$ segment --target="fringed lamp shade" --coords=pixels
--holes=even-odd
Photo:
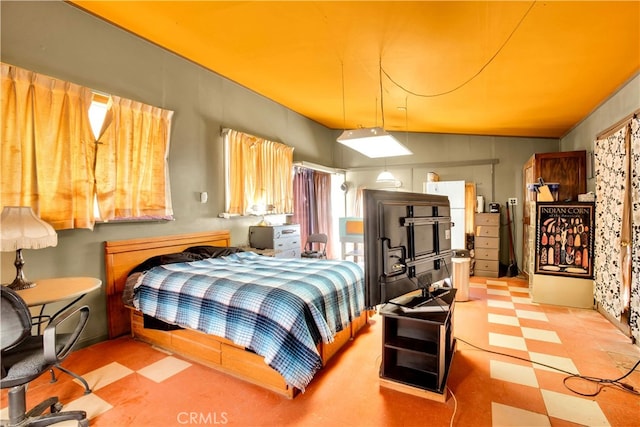
[[[28,288],[34,286],[33,283],[26,281],[22,269],[24,262],[22,255],[22,249],[39,249],[57,245],[57,235],[53,227],[36,216],[31,207],[25,206],[5,206],[0,217],[0,250],[3,252],[16,250],[16,256],[15,264],[17,272],[16,279],[8,286],[16,290]]]

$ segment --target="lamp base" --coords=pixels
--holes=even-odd
[[[16,268],[16,277],[12,283],[7,285],[7,286],[13,290],[21,290],[31,288],[35,286],[35,283],[26,280],[23,272],[24,260],[22,254],[22,249],[16,249],[16,258],[14,264]]]
[[[10,288],[17,291],[34,287],[37,283],[27,281],[23,278],[19,277],[16,277],[13,282],[7,285]]]

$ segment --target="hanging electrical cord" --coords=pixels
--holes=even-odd
[[[345,62],[341,61],[341,70],[342,92],[342,99],[343,121],[343,130],[346,130],[346,110],[345,89],[345,84],[344,67],[344,63]]]
[[[498,55],[503,49],[518,29],[524,20],[532,9],[536,2],[536,0],[534,0],[520,20],[512,31],[500,47],[478,71],[468,79],[456,87],[452,89],[443,92],[432,94],[422,94],[409,90],[392,78],[383,68],[380,62],[380,69],[391,82],[399,88],[408,93],[414,96],[428,98],[433,97],[437,97],[449,94],[458,90],[465,86],[481,74],[489,64],[491,64]]]
[[[381,106],[382,126],[383,130],[385,129],[384,108],[383,94],[382,75],[382,71],[383,73],[381,59],[380,57],[379,62],[379,84],[381,101],[380,102]]]
[[[489,353],[508,357],[535,364],[567,374],[563,381],[564,386],[570,391],[577,394],[590,397],[597,396],[605,386],[610,386],[615,387],[620,390],[640,397],[640,391],[629,384],[619,382],[631,374],[640,364],[640,360],[624,375],[616,379],[608,379],[586,376],[567,371],[562,369],[529,359],[509,354],[486,349],[478,346],[456,336],[456,340],[460,341],[476,349]],[[597,384],[599,388],[593,393],[583,393],[575,390],[566,384],[571,380],[582,380]]]
[[[450,427],[453,427],[454,423],[455,416],[457,411],[458,404],[457,399],[455,395],[451,389],[447,385],[447,388],[449,391],[453,399],[454,403],[454,407],[453,412],[450,419]]]
[[[567,389],[577,394],[588,397],[592,397],[597,395],[601,392],[603,388],[608,386],[617,388],[624,391],[640,397],[640,391],[629,385],[631,384],[620,382],[625,378],[631,374],[640,364],[640,360],[638,360],[632,368],[624,375],[615,379],[606,379],[594,377],[577,375],[572,375],[564,378],[563,383]],[[591,393],[583,393],[571,388],[568,384],[572,380],[579,380],[594,383],[597,388],[595,392]]]

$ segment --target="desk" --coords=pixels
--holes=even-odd
[[[80,300],[86,294],[99,288],[102,284],[101,280],[90,277],[69,277],[67,278],[62,278],[44,279],[36,280],[34,287],[17,291],[29,307],[41,306],[40,313],[37,317],[38,333],[40,333],[40,327],[44,322],[48,322],[52,320],[65,310]],[[44,315],[44,310],[47,304],[69,300],[73,300],[52,315]]]
[[[41,279],[35,281],[35,286],[27,289],[16,291],[30,307],[37,306],[43,306],[50,303],[73,299],[75,303],[86,294],[99,288],[102,283],[100,279],[89,277],[70,277],[66,278]]]
[[[39,315],[32,317],[37,320],[33,323],[38,326],[38,334],[40,334],[42,324],[50,322],[63,312],[81,299],[88,293],[100,288],[102,283],[100,279],[89,277],[68,277],[66,278],[57,278],[36,280],[34,287],[17,291],[29,307],[41,306]],[[63,307],[51,315],[44,315],[45,305],[57,302],[67,301],[72,300]],[[56,364],[57,368],[82,382],[85,387],[85,394],[92,392],[84,379],[78,375]],[[55,382],[55,374],[51,370],[52,382]]]

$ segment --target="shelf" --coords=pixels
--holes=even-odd
[[[410,388],[414,388],[430,392],[425,394],[417,393],[416,395],[432,398],[434,394],[445,400],[444,392],[446,388],[446,382],[455,347],[455,340],[453,336],[453,316],[456,290],[454,289],[440,297],[451,308],[446,312],[420,312],[404,313],[399,307],[392,305],[385,306],[380,312],[383,317],[383,350],[380,374],[382,386],[392,388],[414,394]]]
[[[438,343],[432,341],[428,341],[404,337],[395,337],[388,340],[384,345],[386,347],[395,348],[393,349],[411,351],[429,354],[437,355],[438,351]]]
[[[441,392],[444,387],[438,385],[438,376],[434,373],[410,368],[402,366],[394,366],[386,371],[382,378],[388,379],[422,389]]]

